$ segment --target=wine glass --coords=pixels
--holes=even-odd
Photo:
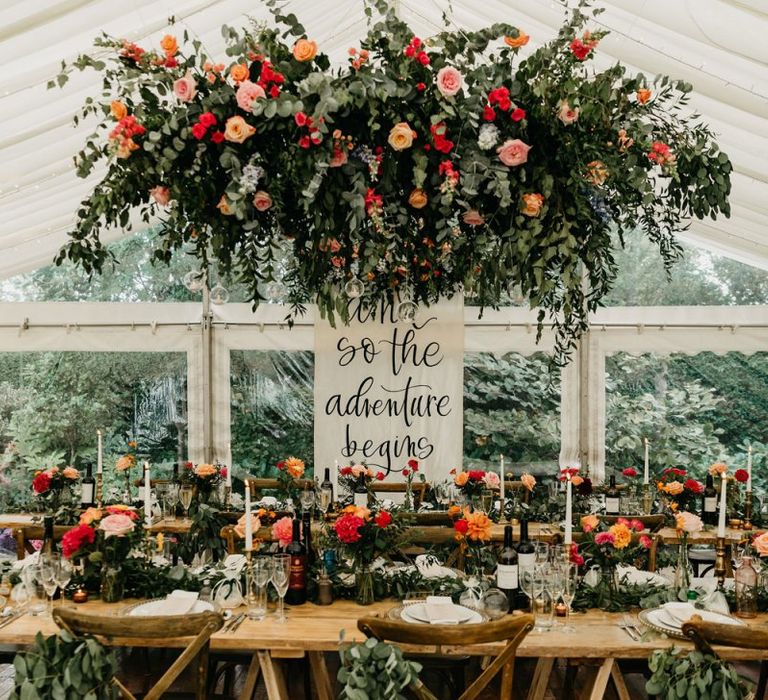
[[[305,488],[301,493],[300,500],[303,512],[311,511],[314,505],[315,501],[315,493],[313,489],[309,488]]]
[[[47,611],[51,616],[53,605],[53,597],[58,587],[57,576],[58,559],[54,557],[44,558],[39,565],[38,575],[48,597]]]
[[[179,499],[184,510],[184,520],[189,521],[189,508],[191,504],[194,492],[194,486],[187,484],[183,484],[179,490]]]
[[[252,588],[249,592],[248,603],[249,603],[248,618],[256,620],[261,620],[266,616],[267,606],[266,587],[270,580],[271,570],[269,557],[265,556],[259,556],[254,559],[252,565]]]
[[[318,493],[318,506],[321,511],[325,516],[331,504],[332,498],[332,489],[326,488],[321,487]]]
[[[165,513],[163,509],[163,505],[166,500],[169,484],[167,483],[155,483],[154,487],[156,500],[160,504],[161,512],[161,518],[165,518]]]
[[[40,563],[28,564],[21,568],[20,576],[26,592],[27,598],[27,606],[31,615],[35,616],[43,614],[46,608],[43,598],[44,589],[42,585],[40,570]]]
[[[284,611],[284,598],[287,592],[290,574],[291,558],[289,554],[280,553],[273,555],[271,574],[271,581],[278,595],[279,599],[278,609],[276,615],[276,622],[281,623],[286,622],[286,617]]]
[[[530,612],[535,615],[535,607],[533,604],[533,581],[535,574],[535,566],[521,566],[519,569],[519,587],[529,600]]]
[[[170,482],[167,486],[164,500],[166,509],[166,513],[165,517],[171,519],[175,517],[175,508],[179,501],[179,494],[180,488],[178,482]]]
[[[571,606],[577,590],[579,582],[579,568],[574,564],[568,564],[563,567],[563,586],[561,595],[562,599],[566,606],[566,619],[562,631],[568,633],[573,633],[577,630],[570,624]]]
[[[549,550],[550,546],[547,542],[541,541],[535,541],[535,560],[537,565],[546,564],[549,560]]]

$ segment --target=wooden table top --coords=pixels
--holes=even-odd
[[[337,651],[342,629],[347,641],[362,641],[365,637],[356,629],[357,618],[373,614],[385,615],[397,601],[384,601],[363,607],[351,601],[335,601],[331,606],[318,606],[311,603],[295,607],[286,607],[287,623],[276,623],[271,612],[263,621],[245,620],[234,633],[219,632],[212,636],[212,649],[250,651],[266,649],[284,657],[309,651]],[[586,613],[575,613],[571,619],[577,633],[566,633],[557,628],[548,632],[531,632],[522,643],[518,656],[535,658],[646,658],[653,650],[666,648],[673,644],[685,648],[692,647],[688,642],[658,637],[635,643],[619,625],[622,615],[592,610]],[[39,630],[45,635],[56,633],[56,627],[51,618],[46,616],[32,617],[26,614],[0,629],[0,645],[29,645]],[[109,605],[96,600],[77,607],[84,613],[119,615],[133,600]],[[752,651],[717,648],[722,657],[730,659],[768,659],[768,649]],[[491,654],[498,651],[500,645],[456,647],[445,650],[458,653]],[[136,640],[125,640],[134,646],[185,646],[181,640]],[[761,614],[748,624],[763,627],[768,626],[768,614]]]

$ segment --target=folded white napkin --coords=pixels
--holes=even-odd
[[[456,608],[452,600],[449,596],[427,596],[425,604],[425,612],[430,624],[449,624],[454,625],[459,624],[460,620],[456,614]]]
[[[270,496],[264,496],[257,504],[258,505],[270,509],[275,507],[277,504],[277,498]]]
[[[170,615],[180,615],[188,613],[193,609],[198,598],[198,592],[175,590],[166,597],[163,609],[163,614]]]
[[[440,565],[439,561],[434,556],[425,554],[416,556],[415,563],[416,567],[424,578],[442,578],[446,577],[455,578],[459,575],[451,568]]]
[[[623,582],[625,579],[628,584],[650,584],[660,586],[665,586],[669,585],[669,581],[663,576],[657,573],[644,571],[640,570],[633,566],[623,565],[618,565],[617,570],[619,580]]]
[[[227,556],[223,563],[223,565],[226,570],[230,570],[240,573],[246,564],[246,557],[241,554],[232,554]]]

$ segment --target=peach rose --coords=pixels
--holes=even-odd
[[[102,511],[98,508],[92,507],[88,507],[81,515],[79,521],[80,524],[91,525],[95,521],[101,519],[102,515]]]
[[[80,475],[78,470],[71,466],[67,466],[69,467],[64,468],[62,472],[62,476],[67,479],[74,480],[78,479]]]
[[[176,38],[171,35],[167,34],[160,40],[160,46],[164,52],[167,56],[171,56],[175,55],[178,49],[178,44]]]
[[[537,482],[534,476],[528,473],[521,474],[520,480],[523,484],[526,489],[532,492]]]
[[[426,194],[422,188],[416,188],[411,191],[408,201],[409,205],[416,209],[421,209],[425,207],[428,202],[428,198]]]
[[[768,556],[768,532],[758,535],[754,538],[752,543],[756,551],[761,557]]]
[[[462,90],[463,80],[461,73],[455,67],[449,66],[445,66],[438,71],[436,78],[437,87],[440,93],[445,97],[452,97]]]
[[[305,469],[305,464],[303,460],[295,457],[290,457],[285,460],[285,468],[289,475],[295,479],[299,479],[304,475]]]
[[[268,210],[273,205],[273,201],[269,193],[263,190],[260,190],[255,193],[252,201],[255,208],[261,212]]]
[[[522,211],[524,215],[531,217],[536,217],[539,215],[544,202],[544,196],[538,193],[530,193],[522,195],[523,204]]]
[[[115,120],[119,121],[124,118],[127,114],[127,107],[121,101],[115,100],[110,103],[110,112],[112,116]]]
[[[568,125],[572,124],[578,120],[580,111],[578,107],[572,108],[567,100],[560,100],[558,108],[558,118],[564,125]]]
[[[494,472],[490,471],[485,474],[484,480],[487,487],[491,489],[495,489],[500,487],[500,479],[499,475]]]
[[[584,483],[584,478],[578,475],[575,475],[571,477],[571,482],[574,487],[577,487]]]
[[[460,487],[464,486],[467,482],[469,478],[469,474],[465,471],[461,471],[456,475],[454,480],[456,485]]]
[[[112,536],[120,537],[124,536],[130,532],[135,528],[135,523],[129,516],[121,514],[112,514],[102,519],[100,523],[99,527],[104,533],[105,540]]]
[[[244,513],[239,519],[237,523],[234,527],[234,531],[242,540],[245,536],[245,531],[246,517]],[[260,519],[255,515],[251,515],[252,532],[255,533],[260,529],[261,525]]]
[[[343,148],[334,148],[333,154],[329,162],[329,167],[335,168],[340,167],[348,162],[348,156],[347,151]]]
[[[266,94],[263,88],[249,80],[243,80],[240,84],[236,92],[236,100],[239,107],[246,112],[252,113],[252,103],[258,99],[266,99]]]
[[[598,525],[599,521],[596,515],[590,514],[581,518],[581,524],[582,530],[586,533],[590,532],[595,529]]]
[[[673,495],[678,495],[683,492],[684,486],[680,481],[674,480],[666,484],[664,489],[668,494]]]
[[[215,466],[211,464],[202,463],[195,467],[194,470],[195,475],[202,478],[206,478],[215,475],[217,471]]]
[[[531,147],[519,139],[509,139],[497,148],[499,159],[503,164],[509,167],[514,167],[527,163],[528,153]]]
[[[529,42],[530,37],[523,31],[518,29],[518,36],[516,37],[504,36],[504,42],[512,48],[517,48],[521,47],[525,45]]]
[[[609,173],[608,169],[602,161],[594,160],[587,164],[587,171],[585,178],[592,184],[596,186],[601,186],[607,178]]]
[[[193,100],[197,92],[196,81],[189,70],[185,75],[174,82],[173,87],[173,91],[178,100],[182,102],[189,102]]]
[[[229,205],[229,201],[227,199],[225,195],[222,195],[219,201],[216,206],[219,210],[221,214],[227,216],[232,215],[232,211]]]
[[[306,39],[298,39],[293,47],[292,52],[294,59],[300,62],[308,62],[315,58],[318,50],[316,42]]]
[[[464,516],[468,526],[466,535],[470,540],[477,541],[488,541],[491,537],[491,533],[492,523],[486,514],[480,511],[470,512],[466,509]]]
[[[388,143],[395,151],[401,151],[411,147],[414,139],[417,135],[408,124],[407,122],[399,122],[392,127],[388,137]]]
[[[117,460],[116,465],[116,471],[125,471],[130,469],[134,467],[136,462],[136,458],[132,455],[125,455]]]
[[[278,541],[280,547],[286,547],[291,543],[293,536],[292,518],[285,516],[275,522],[272,526],[272,539]]]
[[[242,143],[256,132],[255,128],[246,122],[244,118],[240,116],[236,116],[228,118],[225,125],[225,140],[236,143]]]
[[[128,158],[133,151],[139,149],[139,145],[129,138],[130,139],[125,139],[121,142],[116,151],[116,157],[123,159]]]
[[[351,467],[351,472],[354,477],[358,479],[360,475],[368,475],[369,470],[364,465],[360,464],[356,464]]]
[[[639,104],[644,105],[651,99],[652,95],[651,89],[641,88],[636,91],[636,97]]]
[[[631,543],[631,531],[625,524],[617,523],[609,528],[609,532],[614,535],[613,544],[614,548],[619,549],[624,549]]]
[[[675,514],[675,521],[677,530],[690,534],[697,533],[703,529],[703,522],[699,516],[686,511]]]
[[[242,81],[248,79],[249,75],[249,69],[247,65],[243,64],[236,64],[230,68],[229,73],[230,76],[235,83],[238,84]]]
[[[162,186],[156,186],[149,191],[150,196],[155,200],[155,202],[161,206],[167,206],[170,200],[170,191],[168,187]]]
[[[478,226],[484,224],[485,220],[482,214],[478,210],[472,209],[464,213],[462,217],[463,222],[468,225],[474,226]]]
[[[708,470],[709,474],[713,476],[719,476],[727,472],[728,468],[726,464],[721,462],[718,462],[711,465]]]
[[[343,508],[343,513],[353,515],[365,521],[369,521],[371,518],[371,513],[370,509],[365,506],[360,506],[350,505]]]

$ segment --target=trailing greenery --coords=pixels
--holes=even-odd
[[[406,695],[402,692],[411,682],[418,682],[418,674],[422,668],[420,664],[404,659],[401,650],[395,646],[370,638],[363,643],[350,645],[342,644],[340,648],[341,666],[338,673],[338,680],[343,685],[340,700],[406,700]]]
[[[14,659],[15,685],[9,700],[112,700],[119,697],[118,690],[112,683],[118,667],[115,651],[104,647],[93,637],[74,638],[67,630],[61,630],[57,634],[46,638],[38,632],[32,647],[27,651],[17,653]]]
[[[216,507],[198,503],[196,509],[191,510],[191,525],[189,530],[181,539],[178,544],[178,554],[186,562],[191,562],[194,555],[209,550],[214,561],[218,561],[226,557],[226,549],[220,534],[222,528],[227,525],[227,521]]]
[[[685,652],[674,647],[664,650],[655,650],[649,658],[648,663],[652,675],[646,684],[646,690],[649,694],[658,696],[664,700],[738,700],[748,697],[749,689],[745,680],[738,675],[732,665],[712,655],[705,655],[698,651]]]

